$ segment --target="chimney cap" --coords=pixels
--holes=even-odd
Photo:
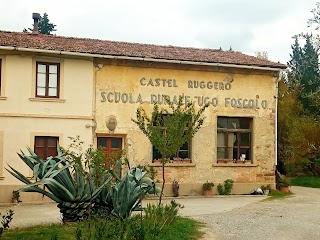
[[[40,14],[38,13],[33,13],[32,16],[33,19],[35,19],[39,20],[40,18]]]

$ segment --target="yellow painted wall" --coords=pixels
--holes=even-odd
[[[9,164],[16,169],[27,176],[32,176],[31,172],[27,166],[21,161],[16,153],[21,150],[27,152],[26,146],[30,146],[33,150],[34,136],[58,136],[60,144],[65,147],[70,143],[68,137],[74,137],[79,134],[82,140],[84,140],[86,145],[91,144],[94,136],[92,131],[92,127],[86,127],[86,125],[93,125],[94,71],[94,67],[92,61],[77,59],[73,59],[55,58],[46,56],[20,55],[10,55],[0,52],[0,57],[3,61],[2,70],[2,85],[3,89],[0,103],[0,202],[11,202],[12,190],[16,190],[23,185],[4,169]],[[43,101],[43,99],[35,98],[35,61],[45,61],[60,62],[61,66],[61,78],[62,82],[61,95],[60,99],[51,101]],[[42,201],[40,194],[22,193],[22,201],[26,202],[31,201]]]
[[[60,115],[92,116],[92,101],[93,93],[92,89],[93,81],[93,65],[91,61],[59,58],[18,55],[4,55],[3,68],[4,70],[3,79],[5,90],[4,96],[7,97],[6,101],[0,101],[0,105],[1,113],[39,114]],[[60,99],[64,102],[49,102],[35,101],[35,81],[36,77],[35,72],[35,65],[36,61],[60,62],[61,66],[61,90],[60,88],[61,95]],[[0,52],[0,57],[2,56]]]
[[[233,193],[247,193],[255,187],[268,183],[274,185],[275,145],[275,105],[276,81],[271,72],[260,72],[252,70],[222,69],[216,69],[204,68],[199,70],[183,68],[179,65],[173,65],[169,67],[155,64],[151,66],[135,66],[131,64],[111,64],[107,62],[97,74],[96,116],[97,126],[96,132],[107,135],[118,134],[126,134],[127,152],[130,162],[134,165],[152,165],[152,147],[149,141],[131,120],[135,115],[136,110],[140,103],[136,101],[140,94],[142,100],[148,102],[141,105],[150,113],[152,109],[150,94],[165,94],[171,96],[183,94],[190,97],[190,101],[195,99],[197,107],[197,96],[213,98],[218,98],[218,106],[211,106],[205,111],[206,119],[203,126],[192,141],[192,164],[180,166],[166,165],[166,180],[168,184],[166,188],[166,194],[171,194],[171,184],[174,179],[178,180],[180,184],[180,194],[192,195],[201,193],[201,184],[208,180],[217,184],[231,177],[236,182]],[[252,139],[253,163],[249,165],[230,164],[226,165],[217,164],[217,147],[216,143],[217,133],[217,116],[242,117],[253,117]],[[188,80],[226,83],[227,79],[233,79],[230,90],[220,90],[204,88],[188,88]],[[245,99],[251,99],[259,101],[259,108],[247,108],[226,106],[226,98]],[[144,85],[152,78],[154,85],[157,78],[162,79],[174,79],[177,87],[170,87],[167,82],[165,86],[148,86]],[[120,101],[116,104],[114,97],[114,92],[132,94],[133,103]],[[117,120],[117,127],[114,133],[110,133],[106,126],[106,122],[112,114]],[[263,100],[269,104],[265,109],[260,105]],[[159,170],[157,178],[161,179],[161,168],[155,167]],[[140,82],[141,78],[147,79]]]

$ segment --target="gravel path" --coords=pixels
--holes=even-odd
[[[241,240],[256,239],[263,240],[272,239],[283,240],[287,239],[294,240],[307,240],[320,239],[320,189],[297,187],[292,187],[292,192],[296,193],[291,197],[279,200],[267,201],[263,201],[252,203],[243,207],[237,208],[230,211],[211,214],[195,216],[193,218],[206,223],[205,231],[207,232],[203,239],[210,240],[214,239],[221,240]]]

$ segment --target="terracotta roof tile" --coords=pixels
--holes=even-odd
[[[286,68],[286,65],[273,62],[244,54],[240,52],[232,51],[224,51],[217,49],[207,49],[157,45],[132,43],[93,39],[56,36],[52,35],[35,35],[31,33],[27,33],[0,31],[0,46],[9,46],[36,49],[51,50],[95,54],[120,56],[137,57],[185,61],[230,64],[255,66],[277,68]]]

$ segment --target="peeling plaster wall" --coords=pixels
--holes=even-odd
[[[214,182],[216,186],[228,178],[235,180],[235,186],[232,193],[248,193],[255,187],[267,184],[274,186],[275,180],[274,174],[275,164],[275,106],[276,80],[272,72],[202,67],[198,67],[163,64],[137,64],[127,61],[107,61],[99,63],[105,65],[97,72],[96,87],[96,108],[97,134],[108,136],[121,135],[125,136],[127,155],[132,165],[157,165],[152,163],[152,147],[149,141],[130,119],[135,118],[136,109],[140,106],[144,107],[149,114],[152,110],[151,95],[165,94],[171,97],[183,94],[196,102],[198,108],[198,97],[218,98],[218,106],[211,106],[205,111],[206,119],[202,127],[192,140],[192,164],[167,164],[165,169],[166,183],[165,195],[172,195],[171,183],[175,179],[179,181],[181,195],[196,195],[202,193],[202,184],[208,180]],[[249,117],[253,119],[252,140],[252,164],[217,164],[217,116],[242,117]],[[204,88],[190,88],[189,80],[226,83],[226,79],[233,79],[230,90],[220,90]],[[226,106],[224,98],[251,99],[259,101],[259,108],[246,108]],[[154,85],[157,79],[172,79],[171,86],[153,86],[147,84],[151,78]],[[115,101],[115,92],[125,93],[132,96],[132,102]],[[106,122],[110,116],[115,116],[117,120],[117,126],[114,132],[110,132],[106,126]],[[161,179],[161,167],[154,166],[158,173],[157,179]],[[265,109],[260,105],[263,100],[267,101],[268,105]],[[125,95],[123,100],[127,100]]]

